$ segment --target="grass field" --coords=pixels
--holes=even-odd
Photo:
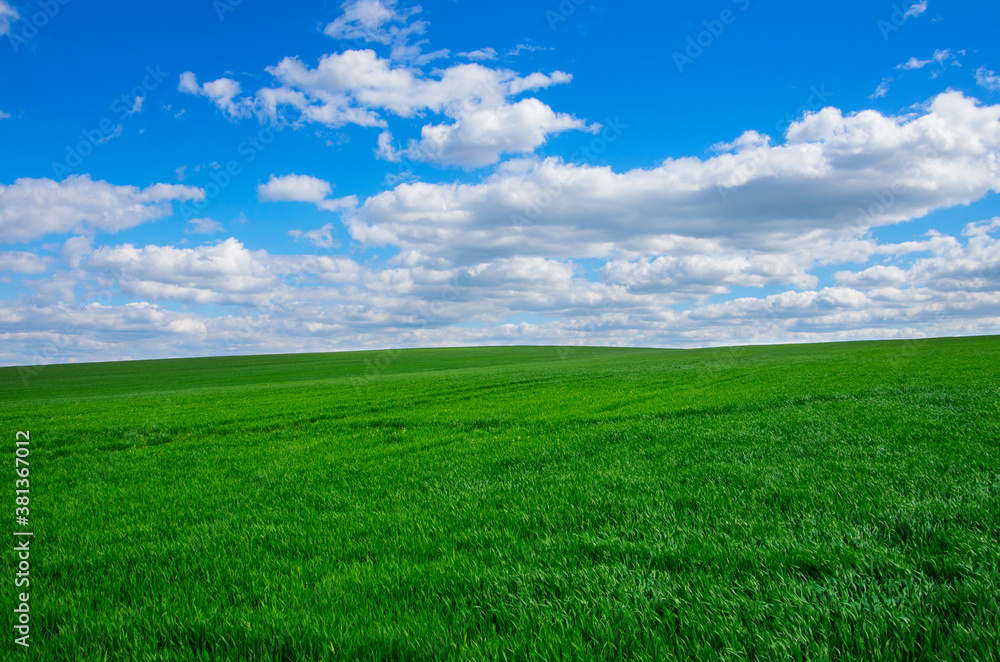
[[[181,360],[0,370],[0,410],[12,467],[15,430],[31,432],[31,658],[42,660],[369,660],[697,659],[712,660],[997,660],[1000,627],[1000,336],[915,342],[874,342],[685,351],[548,347],[455,349]],[[10,620],[17,593],[8,580],[4,603]],[[14,474],[3,485],[13,521]],[[3,650],[13,659],[10,630]]]

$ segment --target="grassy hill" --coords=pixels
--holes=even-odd
[[[0,416],[12,450],[17,429],[31,432],[32,657],[36,659],[288,660],[773,659],[996,660],[1000,626],[1000,337],[718,349],[693,351],[543,347],[447,349],[156,361],[0,369]],[[13,518],[14,474],[3,483]],[[11,620],[16,589],[7,583],[6,612]]]

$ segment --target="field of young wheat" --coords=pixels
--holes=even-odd
[[[30,431],[31,637],[33,659],[282,660],[603,660],[982,660],[997,659],[1000,613],[1000,337],[717,349],[692,351],[540,347],[419,350],[90,364],[0,370],[0,419],[8,437],[8,477],[3,486],[14,522],[16,431]],[[16,594],[9,581],[5,607],[13,625]],[[7,550],[11,578],[18,556]]]

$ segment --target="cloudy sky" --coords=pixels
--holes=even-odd
[[[234,0],[108,1],[99,12],[82,0],[0,0],[0,127],[0,365],[143,358],[481,344],[575,344],[679,347],[1000,333],[1000,49],[995,35],[1000,5],[963,0],[803,2],[747,0],[677,3],[594,0],[360,0],[288,3]]]

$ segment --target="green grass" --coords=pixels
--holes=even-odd
[[[15,430],[31,430],[32,659],[293,660],[603,660],[998,660],[1000,619],[1000,337],[978,338],[681,351],[580,348],[486,348],[181,360],[0,370],[0,416],[12,450]],[[4,485],[13,516],[13,472]],[[9,620],[15,589],[5,584]]]

